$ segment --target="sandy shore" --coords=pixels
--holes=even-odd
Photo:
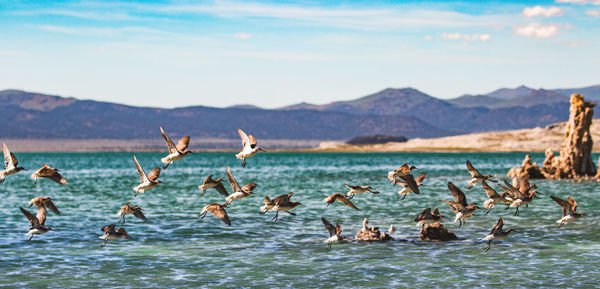
[[[431,152],[510,152],[514,151],[525,152],[542,152],[551,147],[556,153],[560,148],[563,142],[566,122],[549,126],[545,128],[537,128],[506,131],[477,133],[430,139],[412,139],[403,143],[391,143],[375,145],[362,145],[358,146],[348,145],[342,142],[323,142],[314,151],[392,152],[412,151]],[[600,123],[593,123],[591,129],[592,136],[595,141],[593,149],[594,152],[600,152]]]

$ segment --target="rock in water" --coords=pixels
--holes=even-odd
[[[565,139],[559,156],[555,157],[553,153],[547,150],[546,157],[541,171],[544,176],[549,179],[574,179],[590,177],[594,177],[597,171],[591,157],[593,143],[590,131],[593,115],[595,103],[591,102],[585,102],[583,96],[579,94],[572,94],[570,101],[570,114],[565,135]]]
[[[573,94],[570,99],[570,115],[566,126],[565,137],[559,156],[555,156],[552,150],[548,148],[545,154],[546,157],[540,169],[536,163],[532,163],[530,156],[526,155],[521,167],[513,168],[509,171],[508,176],[523,178],[529,177],[531,179],[539,178],[556,179],[580,179],[596,177],[600,179],[600,174],[596,176],[597,170],[591,158],[591,154],[593,143],[590,131],[595,103],[591,102],[585,102],[583,96],[579,94]]]
[[[378,227],[368,227],[365,229],[363,229],[358,232],[355,237],[356,241],[381,241],[394,240],[394,238],[390,236],[387,232],[380,232]]]
[[[432,224],[428,224],[421,228],[420,233],[420,239],[427,241],[443,241],[458,240],[457,236],[452,232],[448,230],[440,223],[436,223]]]

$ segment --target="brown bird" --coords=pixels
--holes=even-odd
[[[558,228],[562,227],[567,223],[577,220],[586,214],[582,212],[576,212],[577,207],[578,205],[576,201],[572,197],[568,197],[567,201],[554,196],[551,196],[552,199],[562,207],[563,216],[560,220],[556,221],[559,225],[555,226]]]
[[[344,184],[344,186],[350,189],[347,193],[348,199],[353,199],[353,198],[356,194],[360,194],[368,192],[370,192],[373,194],[378,194],[381,192],[377,191],[373,191],[371,187],[369,186],[352,185]]]
[[[0,183],[3,183],[6,176],[18,173],[19,172],[25,170],[23,167],[17,167],[18,163],[18,161],[15,155],[9,151],[8,147],[4,142],[3,145],[3,150],[5,165],[4,170],[0,171]]]
[[[48,164],[44,164],[41,168],[32,174],[31,177],[35,181],[36,185],[39,178],[46,178],[60,184],[68,184],[67,180],[60,174],[58,169],[54,168],[51,168]]]
[[[329,250],[331,249],[331,245],[332,243],[336,243],[344,241],[345,239],[341,234],[342,230],[340,225],[339,222],[334,226],[327,220],[325,218],[321,218],[322,221],[329,233],[330,237],[323,242],[327,242],[327,249]]]
[[[139,175],[141,183],[137,186],[132,189],[136,192],[134,196],[137,196],[138,193],[144,193],[145,190],[149,190],[153,188],[163,182],[158,179],[160,172],[160,168],[158,167],[154,168],[147,176],[134,154],[133,158],[135,165]]]
[[[415,166],[410,166],[406,163],[404,164],[394,171],[389,171],[388,174],[388,179],[389,179],[391,183],[395,183],[397,177],[398,178],[408,175],[412,170],[417,169]]]
[[[467,160],[466,163],[467,168],[472,177],[472,179],[468,182],[468,186],[467,189],[471,189],[472,187],[478,183],[485,181],[498,182],[495,180],[491,180],[492,175],[488,174],[489,175],[483,175],[476,169],[473,166],[469,160]]]
[[[432,213],[430,208],[425,208],[413,221],[417,222],[417,226],[421,226],[421,227],[427,224],[429,224],[440,223],[444,217],[445,216],[442,216],[437,208],[434,209],[433,213]]]
[[[29,235],[31,236],[28,240],[32,239],[34,235],[40,235],[46,233],[51,230],[53,229],[45,226],[45,222],[46,218],[45,213],[44,213],[43,218],[40,219],[27,210],[23,209],[25,208],[20,207],[21,212],[26,216],[29,221],[31,225],[30,229],[29,230],[25,235]],[[39,211],[38,209],[38,215],[41,215]],[[46,212],[45,208],[44,210],[43,208],[43,212]]]
[[[233,191],[231,195],[227,196],[225,199],[228,205],[235,199],[241,199],[245,198],[249,196],[253,193],[253,189],[257,188],[257,184],[252,183],[244,185],[241,189],[231,172],[228,166],[226,167],[226,171],[228,178],[228,179]]]
[[[279,211],[282,211],[294,216],[297,214],[288,211],[302,204],[299,202],[291,202],[290,199],[294,192],[290,192],[290,193],[286,195],[282,195],[277,197],[271,201],[267,196],[264,200],[266,205],[261,207],[261,213],[264,214],[269,210],[276,211],[276,214],[272,220],[277,221]]]
[[[509,207],[515,207],[515,216],[519,216],[519,207],[523,205],[527,206],[532,201],[535,196],[535,192],[533,195],[528,195],[530,194],[525,195],[518,189],[513,186],[508,182],[504,179],[505,186],[498,184],[508,195],[507,199],[511,202]]]
[[[201,196],[204,196],[206,190],[210,188],[214,188],[222,195],[226,197],[229,195],[229,194],[222,183],[223,179],[219,178],[214,180],[212,178],[213,175],[211,174],[204,180],[203,184],[199,186],[199,189],[203,191],[202,192]]]
[[[148,220],[143,213],[141,208],[138,206],[134,206],[132,207],[129,202],[123,206],[117,214],[117,216],[120,216],[119,222],[123,221],[122,222],[123,226],[125,222],[125,216],[129,214],[133,214],[136,217],[146,222],[148,221]]]
[[[448,187],[455,199],[454,203],[451,201],[439,200],[449,205],[456,215],[454,222],[460,221],[459,228],[461,227],[463,222],[473,216],[474,212],[479,208],[475,203],[467,204],[466,198],[463,192],[451,182],[448,182]]]
[[[167,144],[169,152],[169,155],[161,159],[161,162],[164,163],[163,169],[167,169],[168,166],[175,161],[181,159],[187,155],[194,152],[190,150],[186,150],[189,144],[190,136],[185,136],[179,140],[177,145],[174,144],[171,139],[167,136],[161,126],[160,128],[161,133]]]
[[[416,179],[410,174],[401,177],[402,179],[407,181],[401,181],[395,180],[395,184],[399,184],[404,187],[398,192],[398,198],[404,199],[410,192],[414,192],[419,195],[419,190],[418,188],[423,185],[422,183],[426,177],[428,175],[425,173],[420,174]],[[413,190],[417,187],[417,191]]]
[[[36,216],[40,223],[43,225],[45,222],[46,217],[47,213],[46,207],[48,208],[58,215],[60,215],[61,214],[52,201],[50,197],[37,197],[32,199],[28,202],[29,206],[30,207],[34,205],[38,206],[38,210]]]
[[[99,246],[103,247],[106,245],[109,240],[117,240],[122,238],[129,239],[131,238],[124,228],[120,228],[115,231],[115,224],[105,226],[100,230],[104,232],[104,235],[99,237],[99,238],[104,240],[102,244]]]
[[[361,210],[353,204],[344,194],[338,193],[334,193],[325,199],[324,202],[327,203],[327,207],[331,204],[335,202],[336,201],[340,201],[338,202],[342,203],[347,206],[357,210]]]
[[[488,251],[490,249],[491,243],[494,240],[502,240],[506,238],[513,230],[514,232],[513,228],[509,228],[508,230],[504,231],[503,232],[503,227],[504,223],[503,218],[499,218],[498,222],[497,223],[492,229],[487,236],[481,240],[488,241],[487,245],[484,249],[484,251]]]
[[[484,181],[482,181],[482,186],[484,189],[488,198],[489,199],[484,202],[485,214],[488,214],[494,206],[496,204],[501,203],[509,205],[512,203],[511,201],[506,199],[507,194],[505,192],[501,195],[500,195],[491,187]]]
[[[206,206],[205,206],[200,213],[202,219],[205,217],[208,212],[212,213],[214,216],[224,221],[227,225],[231,226],[231,223],[229,218],[224,208],[228,205],[226,204],[210,204]]]

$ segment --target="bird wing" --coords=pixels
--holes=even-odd
[[[239,128],[238,129],[238,133],[242,139],[243,149],[247,147],[248,146],[250,146],[250,142],[249,138],[244,131]]]
[[[52,201],[50,197],[45,197],[42,202],[46,206],[55,213],[59,215],[61,214],[59,210],[57,209],[55,205]]]
[[[568,204],[569,202],[571,212],[575,212],[578,205],[576,201],[571,197],[570,196],[567,200]]]
[[[66,179],[60,174],[58,169],[54,168],[52,168],[46,164],[39,170],[38,171],[38,175],[41,177],[47,178],[61,184],[66,184],[68,183]]]
[[[25,209],[21,207],[20,208],[21,212],[26,216],[30,223],[33,228],[39,227],[40,225],[39,221],[36,216],[35,217],[32,213]]]
[[[419,188],[417,184],[413,175],[411,174],[407,174],[399,177],[402,179],[415,194],[419,194],[420,193]]]
[[[213,204],[215,205],[211,205],[206,209],[210,212],[216,217],[224,221],[227,225],[231,226],[231,223],[229,218],[223,206],[222,206],[218,204]]]
[[[522,178],[521,182],[518,188],[522,195],[529,195],[529,191],[531,186],[529,181],[529,177],[525,176],[527,177]]]
[[[248,194],[252,192],[253,189],[257,187],[257,184],[251,183],[249,184],[244,185],[241,189],[241,191]]]
[[[504,224],[503,218],[499,218],[496,224],[492,229],[489,234],[492,234],[497,231],[501,231]]]
[[[422,174],[418,176],[415,180],[417,183],[423,182],[424,178],[425,179],[427,175],[427,173],[422,173]]]
[[[461,209],[465,209],[463,208],[465,207],[458,203],[450,201],[440,200],[440,201],[445,203],[449,205],[454,212],[457,213],[460,211],[459,208],[462,207]]]
[[[16,159],[9,150],[6,144],[4,142],[3,144],[3,150],[5,165],[5,170],[15,166],[17,165],[14,162]]]
[[[229,194],[228,192],[222,183],[220,181],[220,184],[219,182],[215,188],[220,194],[226,197],[230,195]]]
[[[564,216],[566,216],[568,213],[568,209],[570,206],[568,202],[564,200],[554,196],[550,196],[552,200],[553,200],[557,203],[562,207],[563,215]]]
[[[148,220],[143,213],[141,208],[140,208],[136,206],[134,209],[133,215],[138,218],[144,221],[148,221]]]
[[[250,146],[251,148],[255,148],[257,144],[257,143],[256,139],[252,136],[254,135],[248,135],[248,137],[250,141]]]
[[[188,147],[190,140],[190,136],[184,136],[184,137],[180,139],[176,147],[176,148],[179,152],[183,152]]]
[[[511,185],[508,181],[504,180],[504,182],[506,186],[510,191],[511,192],[510,194],[517,197],[518,198],[523,198],[525,197],[518,189]]]
[[[322,221],[329,233],[330,237],[336,235],[336,227],[332,225],[329,221],[322,217],[321,219]]]
[[[336,200],[346,205],[347,206],[357,210],[361,210],[353,204],[347,197],[341,194],[336,199]]]
[[[341,234],[342,230],[340,223],[338,223],[340,222],[336,223],[336,235],[340,236],[339,235]]]
[[[290,202],[290,199],[293,194],[293,192],[288,193],[290,194],[285,195],[281,195],[275,198],[272,202],[276,205],[285,204],[283,203]]]
[[[270,197],[265,197],[264,200],[265,205],[270,206],[268,205],[273,205],[273,202],[268,198]]]
[[[416,217],[414,221],[417,222],[421,220],[424,220],[426,216],[430,215],[431,213],[430,214],[431,209],[430,208],[426,208]]]
[[[410,171],[410,169],[408,163],[406,163],[404,164],[397,169],[395,170],[395,174],[400,173],[409,173]]]
[[[488,197],[488,198],[493,199],[491,198],[496,198],[500,197],[497,192],[484,181],[482,183],[482,187],[483,187]]]
[[[463,192],[456,186],[451,182],[448,182],[448,187],[455,199],[456,203],[458,203],[465,207],[467,206],[467,203],[466,198]]]
[[[144,182],[148,181],[148,178],[145,172],[138,162],[136,156],[135,158],[135,154],[133,157],[135,165],[136,165],[137,170],[140,177],[141,183],[146,183]]]
[[[467,160],[466,163],[467,168],[473,178],[480,176],[482,175],[473,167],[473,166],[469,160]]]
[[[170,155],[172,153],[176,153],[177,151],[177,149],[172,141],[167,135],[162,128],[161,126],[160,129],[161,133],[167,144]]]
[[[157,180],[160,174],[161,170],[159,167],[155,167],[148,175],[147,178],[151,181],[155,181]]]
[[[45,225],[46,215],[47,215],[47,211],[43,205],[39,206],[36,214],[37,220],[38,220],[40,225],[43,226]]]
[[[115,232],[115,224],[109,224],[111,225],[107,225],[103,227],[102,227],[101,231],[106,232],[104,233]]]
[[[231,172],[228,166],[226,167],[226,171],[228,178],[229,182],[233,190],[232,194],[233,193],[241,191],[241,189],[238,184]]]
[[[436,216],[442,216],[439,211],[438,208],[435,208],[432,214]]]

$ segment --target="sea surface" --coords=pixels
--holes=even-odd
[[[86,287],[167,288],[227,287],[236,288],[304,288],[327,287],[367,288],[472,287],[598,287],[600,283],[600,216],[599,183],[535,180],[542,195],[521,211],[519,216],[499,205],[486,216],[480,211],[460,228],[451,222],[454,216],[448,205],[441,203],[440,199],[453,200],[446,183],[452,181],[465,191],[468,202],[476,202],[482,207],[486,196],[480,185],[470,190],[465,189],[469,176],[464,162],[468,159],[483,173],[490,173],[502,178],[510,168],[521,163],[525,153],[262,153],[250,159],[244,169],[232,153],[197,153],[176,162],[160,174],[164,183],[135,197],[132,188],[140,182],[130,153],[16,153],[21,165],[30,170],[8,177],[0,187],[0,287],[27,288],[82,288]],[[225,202],[213,188],[202,198],[198,187],[208,174],[226,179],[225,165],[229,165],[240,185],[252,182],[259,184],[253,196],[233,202],[227,209],[232,227],[209,214],[201,221],[199,214],[204,205]],[[353,237],[361,228],[362,219],[368,216],[370,224],[386,231],[391,223],[396,227],[396,241],[372,243],[354,242],[334,244],[329,251],[323,240],[329,236],[320,218],[341,223],[344,235]],[[427,242],[419,240],[419,229],[412,220],[426,207],[437,208],[449,219],[444,224],[461,239],[453,242]],[[46,224],[55,230],[27,241],[29,224],[18,208],[36,196],[50,196],[62,214],[48,213]],[[400,188],[387,183],[386,172],[406,163],[413,164],[428,175],[419,195],[411,193],[405,200],[398,200],[396,194]],[[101,228],[120,219],[115,215],[126,201],[142,207],[150,222],[146,223],[129,215],[125,227],[133,239],[112,241],[100,248]],[[292,210],[298,215],[281,214],[277,223],[271,220],[275,213],[259,214],[265,196],[274,197],[294,191],[292,199],[305,204]],[[359,194],[352,200],[362,211],[357,211],[336,203],[327,208],[323,201],[329,194],[347,192],[343,184],[370,185],[382,194]],[[561,217],[561,208],[550,199],[550,194],[566,199],[572,195],[579,204],[578,210],[589,214],[578,221],[557,230],[555,221]],[[70,184],[62,186],[44,178],[36,184],[28,176],[45,163],[60,169]],[[513,227],[516,231],[503,241],[493,243],[489,251],[484,253],[485,242],[481,241],[500,217],[505,219],[505,228]],[[136,153],[138,160],[146,172],[159,165],[164,153]],[[536,162],[542,163],[544,154],[531,154]]]

